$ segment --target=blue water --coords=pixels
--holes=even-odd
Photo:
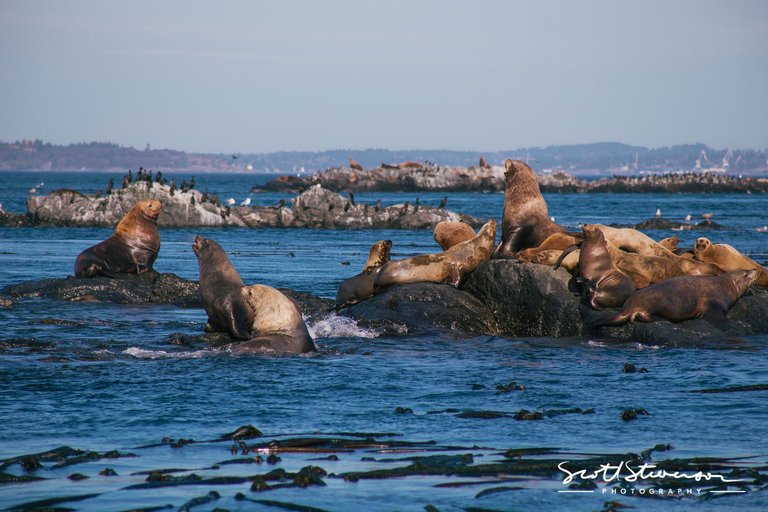
[[[362,457],[393,458],[369,449],[339,455],[339,461],[307,461],[317,454],[284,453],[278,466],[239,465],[203,470],[230,457],[230,443],[194,444],[179,449],[139,447],[160,442],[162,437],[212,439],[247,423],[258,427],[269,438],[291,434],[354,432],[395,432],[405,441],[435,441],[438,446],[461,446],[479,462],[491,462],[506,448],[555,447],[574,453],[636,453],[662,442],[676,447],[659,458],[757,456],[750,461],[764,464],[768,458],[768,391],[695,395],[694,389],[768,383],[768,335],[726,340],[701,348],[681,349],[626,343],[605,345],[586,339],[513,339],[483,336],[465,339],[440,335],[386,337],[330,315],[309,324],[320,350],[318,355],[280,358],[237,357],[169,342],[173,333],[200,334],[206,319],[203,310],[27,299],[0,311],[0,460],[66,445],[85,450],[133,452],[137,458],[112,459],[55,469],[48,465],[34,474],[50,479],[34,483],[0,484],[0,509],[37,499],[93,493],[101,496],[62,506],[95,511],[182,504],[215,488],[222,498],[193,510],[277,510],[233,499],[239,491],[251,498],[284,501],[331,510],[423,510],[428,503],[443,511],[476,507],[498,510],[596,510],[612,499],[647,510],[759,510],[768,507],[764,491],[704,500],[653,499],[605,494],[562,494],[561,474],[520,484],[524,489],[475,498],[477,492],[500,484],[438,489],[435,484],[463,480],[457,477],[425,477],[347,482],[338,478],[323,478],[328,486],[252,493],[248,484],[171,487],[153,491],[124,490],[147,477],[131,473],[150,469],[183,468],[208,476],[256,474],[280,467],[292,472],[312,463],[334,473],[390,467],[382,462],[361,461]],[[198,267],[190,245],[196,233],[219,241],[247,283],[261,283],[333,297],[339,282],[362,269],[370,244],[385,237],[393,240],[393,258],[436,251],[430,231],[230,229],[162,229],[162,248],[155,269],[196,280]],[[671,220],[711,212],[726,229],[714,232],[649,232],[655,239],[677,234],[689,247],[699,235],[733,245],[763,263],[768,257],[768,235],[754,230],[768,222],[768,197],[757,195],[707,195],[547,194],[551,216],[575,230],[580,223],[636,223],[652,216],[658,207]],[[31,279],[67,276],[79,251],[109,236],[108,228],[0,228],[0,288]],[[23,211],[27,190],[44,180],[43,193],[64,186],[90,192],[102,189],[111,175],[119,184],[121,175],[74,173],[0,173],[0,201],[7,210]],[[254,204],[273,204],[290,194],[249,194],[250,187],[267,178],[244,175],[197,175],[197,186],[240,201],[250,195]],[[573,408],[596,409],[592,415],[564,415],[537,421],[462,419],[452,414],[426,414],[451,408],[504,411]],[[501,220],[502,194],[449,194],[449,209]],[[356,194],[356,200],[391,204],[406,201],[437,204],[445,194]],[[645,407],[651,415],[626,423],[618,419],[622,409]],[[525,391],[497,395],[494,386],[514,381],[525,386]],[[650,372],[625,375],[621,369],[627,361]],[[65,478],[76,471],[92,478],[76,482]],[[395,407],[410,407],[413,415],[394,415]],[[116,469],[118,477],[99,476],[104,467]],[[50,325],[48,319],[65,320],[68,325]],[[33,340],[13,345],[6,340]],[[23,474],[17,465],[6,471]]]

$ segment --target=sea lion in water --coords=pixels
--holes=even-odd
[[[584,238],[580,251],[578,268],[585,285],[588,302],[592,309],[615,308],[621,307],[629,296],[636,290],[631,278],[617,268],[610,256],[604,235],[596,225],[583,225]]]
[[[208,316],[205,332],[225,332],[232,338],[239,341],[229,346],[231,352],[249,352],[267,350],[279,352],[304,353],[317,350],[295,303],[276,289],[262,285],[246,286],[224,251],[215,241],[196,236],[192,248],[198,259],[200,275],[200,293],[205,310]]]
[[[160,249],[160,238],[157,226],[157,220],[163,208],[159,200],[143,200],[136,203],[133,207],[119,222],[112,236],[80,253],[75,262],[74,271],[75,277],[93,277],[99,275],[111,277],[119,273],[134,273],[139,274],[151,271]]]
[[[719,276],[678,276],[652,285],[636,292],[627,300],[619,312],[588,312],[584,324],[591,327],[602,325],[621,325],[627,322],[667,320],[677,322],[701,317],[717,325],[727,320],[727,312],[733,305],[754,283],[758,275],[758,269],[732,271]]]
[[[764,267],[753,260],[745,256],[733,247],[726,244],[713,244],[708,238],[701,237],[696,240],[694,247],[694,259],[713,264],[725,271],[731,271],[739,269],[754,269],[758,271],[758,275],[755,285],[762,287],[768,287],[768,270]]]
[[[458,287],[466,275],[475,270],[479,264],[489,259],[493,250],[495,238],[496,224],[492,219],[484,225],[473,239],[457,244],[443,253],[422,255],[386,263],[379,272],[374,284],[376,294],[385,287],[397,284],[417,283],[421,282],[448,283]]]
[[[467,223],[463,222],[441,221],[435,226],[433,234],[435,240],[441,247],[445,251],[458,244],[471,239],[475,237],[475,230]]]
[[[566,233],[565,229],[554,222],[550,219],[546,202],[541,194],[535,173],[528,165],[521,161],[507,159],[505,163],[505,177],[506,183],[502,221],[501,240],[493,254],[493,258],[512,258],[521,250],[540,246],[552,233]]]
[[[380,240],[371,246],[368,258],[362,272],[353,277],[346,280],[340,285],[336,295],[336,309],[357,303],[372,296],[374,292],[374,282],[382,266],[386,263],[390,261],[390,252],[392,244],[391,240]]]

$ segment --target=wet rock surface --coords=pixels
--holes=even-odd
[[[482,224],[481,220],[441,208],[403,204],[380,208],[374,205],[360,204],[324,188],[314,186],[291,200],[291,206],[224,206],[217,198],[193,189],[171,192],[170,186],[155,183],[151,186],[146,182],[137,182],[106,195],[86,195],[74,190],[57,190],[46,196],[30,196],[27,202],[28,215],[10,214],[7,225],[100,226],[113,227],[139,200],[156,199],[162,201],[163,209],[157,224],[162,227],[223,227],[234,226],[255,228],[264,227],[303,228],[363,228],[420,229],[432,227],[441,221],[465,221],[477,226]]]
[[[360,326],[382,329],[387,333],[396,334],[423,332],[432,332],[436,329],[449,330],[471,335],[482,334],[495,330],[493,326],[494,320],[487,309],[477,297],[446,284],[421,283],[393,286],[367,300],[341,310],[338,314],[355,319]]]

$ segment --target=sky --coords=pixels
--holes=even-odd
[[[0,141],[38,138],[58,145],[98,140],[128,146],[220,153],[262,153],[274,151],[385,148],[495,151],[528,147],[613,141],[650,147],[700,142],[716,148],[768,149],[768,2],[761,0],[620,0],[562,1],[344,0],[218,1],[0,0]]]

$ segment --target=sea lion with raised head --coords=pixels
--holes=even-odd
[[[374,292],[374,282],[382,266],[386,263],[390,261],[390,252],[392,244],[391,240],[381,240],[370,246],[369,255],[362,272],[344,281],[340,286],[336,295],[336,309],[357,303],[372,296]]]
[[[698,318],[703,318],[718,326],[727,320],[727,313],[736,301],[744,295],[757,278],[758,269],[732,271],[718,276],[678,276],[652,285],[636,292],[629,297],[619,312],[599,311],[586,311],[585,325],[592,327],[603,325],[615,326],[637,321],[646,322],[665,320],[676,322]]]
[[[143,200],[136,203],[133,207],[119,222],[112,236],[80,253],[77,258],[74,267],[75,277],[92,277],[100,275],[110,277],[120,273],[134,273],[139,274],[152,271],[160,248],[160,238],[157,226],[157,220],[163,208],[159,200]]]
[[[609,253],[604,236],[597,225],[584,225],[582,229],[584,236],[580,251],[578,268],[584,283],[587,301],[593,309],[614,308],[621,307],[629,296],[635,291],[632,279],[616,267]]]
[[[544,240],[538,247],[529,248],[518,252],[516,256],[518,260],[528,262],[540,262],[537,255],[544,251],[555,250],[562,251],[575,244],[577,244],[581,241],[581,237],[570,233],[562,233],[558,232],[551,235]]]
[[[768,270],[764,267],[741,253],[733,247],[727,244],[713,244],[708,238],[701,237],[696,240],[694,247],[694,256],[696,260],[716,265],[718,267],[727,272],[739,269],[754,269],[758,271],[758,275],[755,285],[762,287],[768,287]]]
[[[208,319],[205,332],[224,332],[237,341],[229,346],[232,352],[272,351],[277,352],[304,353],[317,350],[295,303],[276,289],[263,285],[246,286],[224,251],[215,241],[196,236],[192,248],[198,259],[200,275],[200,294]]]
[[[471,239],[475,237],[475,231],[467,222],[441,221],[435,227],[433,233],[434,239],[441,247],[445,251],[458,244]]]
[[[389,262],[382,267],[374,283],[374,287],[376,294],[386,287],[397,284],[404,284],[424,282],[445,283],[458,287],[465,277],[477,268],[479,264],[490,259],[494,247],[496,226],[495,221],[491,220],[482,227],[473,239],[455,245],[443,253],[421,255]]]
[[[538,247],[553,233],[566,233],[565,229],[560,226],[550,219],[546,202],[541,194],[535,172],[523,161],[507,159],[505,163],[505,174],[506,186],[504,196],[504,204],[502,218],[501,240],[493,254],[493,258],[511,258],[524,249]]]

